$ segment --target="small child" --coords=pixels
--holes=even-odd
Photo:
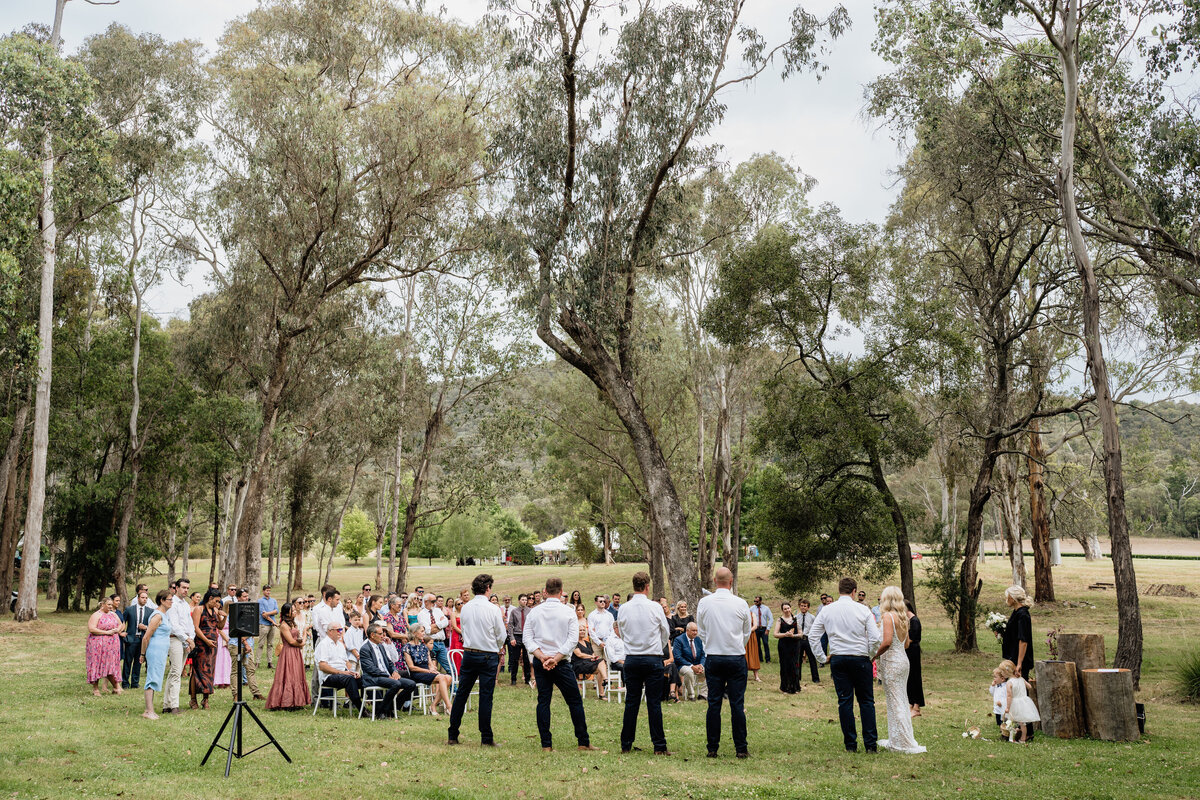
[[[365,639],[362,614],[356,610],[349,613],[350,627],[345,631],[344,642],[347,653],[347,667],[355,673],[359,673],[359,651]]]
[[[993,680],[989,689],[993,702],[993,712],[997,726],[1003,727],[1003,719],[1007,706],[1007,690],[1006,681],[1000,668],[993,669]]]
[[[1004,718],[1008,723],[1010,731],[1010,742],[1018,741],[1026,743],[1032,738],[1033,732],[1032,723],[1040,721],[1040,715],[1035,703],[1028,695],[1030,684],[1022,677],[1016,675],[1016,666],[1012,661],[1004,660],[997,669],[1005,680],[1006,700]]]

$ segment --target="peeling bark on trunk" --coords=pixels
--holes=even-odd
[[[1134,688],[1139,687],[1143,645],[1143,631],[1125,507],[1125,496],[1119,428],[1101,340],[1099,284],[1084,237],[1075,198],[1074,168],[1079,94],[1078,52],[1079,14],[1078,2],[1065,3],[1062,38],[1058,43],[1064,90],[1064,106],[1058,187],[1071,251],[1081,279],[1083,330],[1088,369],[1092,382],[1102,434],[1102,464],[1105,481],[1109,536],[1118,604],[1118,638],[1114,666],[1131,670]]]
[[[22,512],[18,503],[19,463],[30,405],[26,401],[17,409],[3,461],[0,465],[0,480],[4,480],[4,489],[0,502],[3,522],[0,526],[0,597],[6,598],[10,596],[14,574],[14,561],[18,536],[18,520]]]
[[[1046,457],[1038,422],[1034,420],[1031,424],[1029,434],[1029,459],[1028,457],[1031,537],[1034,565],[1034,598],[1037,603],[1055,602],[1050,543],[1050,524],[1045,497],[1044,465]]]
[[[905,518],[901,507],[890,488],[884,473],[882,461],[876,448],[872,446],[867,449],[871,466],[873,482],[889,510],[895,531],[902,592],[906,600],[916,608],[911,547]]]
[[[54,204],[54,178],[55,158],[51,133],[48,127],[43,137],[42,188],[40,207],[42,251],[43,259],[39,300],[38,347],[30,480],[26,506],[23,553],[19,592],[15,618],[19,623],[37,619],[37,590],[46,493],[46,470],[49,445],[49,427],[54,321],[53,307],[58,233]],[[56,57],[60,47],[62,18],[66,0],[56,0],[54,21],[49,44]]]

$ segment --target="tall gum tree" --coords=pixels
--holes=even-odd
[[[229,255],[229,270],[271,287],[260,313],[267,317],[266,370],[258,390],[261,419],[250,462],[244,505],[232,552],[236,582],[254,587],[260,584],[262,519],[274,431],[292,381],[291,362],[297,342],[312,328],[324,302],[357,282],[397,278],[397,254],[410,247],[449,204],[477,186],[485,176],[486,114],[494,96],[483,63],[493,53],[483,35],[427,13],[416,3],[396,4],[379,0],[275,0],[230,23],[210,67],[221,94],[207,116],[215,131],[216,192],[222,244]]]
[[[723,117],[722,91],[751,82],[777,59],[785,75],[818,67],[822,36],[838,36],[849,22],[840,5],[823,21],[796,7],[783,40],[773,45],[742,20],[748,0],[702,0],[688,5],[649,1],[627,6],[584,0],[501,1],[495,4],[515,43],[509,62],[514,82],[512,123],[499,136],[498,151],[511,167],[513,184],[512,259],[515,280],[536,317],[538,337],[565,361],[585,375],[615,411],[633,444],[654,527],[662,538],[665,570],[675,596],[695,603],[700,593],[698,570],[677,483],[636,390],[634,334],[639,325],[637,297],[655,278],[656,270],[669,255],[660,238],[665,202],[677,192],[681,179],[710,164],[716,152],[698,143]]]

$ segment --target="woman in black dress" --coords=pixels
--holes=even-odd
[[[686,601],[679,601],[675,607],[675,613],[669,616],[669,636],[671,643],[680,635],[685,634],[688,624],[695,621],[693,616],[688,614],[688,607]]]
[[[910,710],[913,717],[921,716],[921,709],[925,704],[921,671],[921,623],[915,612],[913,604],[907,601],[909,625],[908,629],[909,643],[906,651],[910,665],[910,670],[907,685],[907,693],[911,706]]]
[[[775,621],[773,635],[778,641],[777,647],[780,667],[781,682],[780,691],[784,693],[793,694],[800,691],[799,662],[801,640],[798,620],[793,616],[790,604],[785,602],[781,607],[780,615]]]
[[[1032,603],[1022,587],[1010,586],[1005,592],[1006,603],[1013,610],[1004,632],[1002,643],[1002,657],[1014,663],[1017,667],[1016,675],[1026,679],[1030,677],[1034,667],[1032,625],[1029,607]]]

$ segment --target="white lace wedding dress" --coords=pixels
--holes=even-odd
[[[899,752],[914,754],[926,752],[926,748],[917,744],[913,731],[907,688],[910,666],[903,641],[898,639],[893,626],[893,640],[891,646],[878,658],[879,671],[886,695],[888,739],[878,741],[880,747]],[[885,616],[884,626],[895,625],[890,613]]]

